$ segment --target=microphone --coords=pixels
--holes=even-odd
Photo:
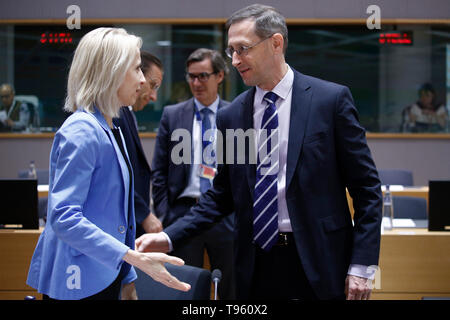
[[[218,284],[221,280],[222,274],[220,270],[218,269],[214,269],[212,272],[212,280],[214,283],[214,300],[217,300],[217,292]]]

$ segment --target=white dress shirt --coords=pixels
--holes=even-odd
[[[198,121],[196,116],[194,115],[192,130],[192,146],[191,146],[193,158],[193,162],[190,167],[190,171],[189,180],[188,184],[178,198],[187,197],[195,198],[199,198],[201,194],[200,189],[200,178],[198,175],[199,169],[199,165],[202,164],[202,126],[201,121]],[[216,99],[210,106],[205,106],[198,101],[198,100],[194,98],[194,102],[197,107],[199,112],[201,113],[201,110],[205,108],[209,108],[212,112],[209,113],[210,121],[212,128],[215,128],[216,118],[216,114],[218,109],[219,101],[220,101],[218,95]],[[213,143],[215,145],[215,138]]]
[[[287,205],[286,196],[286,173],[289,133],[293,83],[294,79],[294,74],[291,68],[287,64],[288,70],[285,75],[281,80],[271,91],[277,94],[278,98],[275,103],[278,115],[279,131],[278,139],[279,143],[279,167],[277,187],[278,187],[278,224],[280,232],[292,232],[292,227],[290,221]],[[257,130],[255,150],[257,150],[259,143],[258,139],[259,135],[259,130],[267,103],[264,99],[265,94],[269,92],[262,89],[257,86],[254,99],[254,112],[253,116],[254,126]],[[349,266],[348,274],[371,279],[374,278],[376,269],[372,266],[371,268],[361,265],[353,264]]]

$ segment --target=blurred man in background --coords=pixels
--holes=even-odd
[[[120,118],[114,119],[115,125],[120,127],[125,139],[127,149],[133,169],[134,175],[135,195],[134,193],[136,226],[136,238],[145,233],[158,232],[162,230],[162,225],[156,216],[151,213],[150,204],[150,195],[151,169],[145,155],[138,133],[138,125],[134,112],[141,111],[151,101],[157,101],[157,93],[163,78],[163,66],[160,60],[153,55],[145,51],[141,51],[141,67],[146,81],[142,87],[136,102],[133,106],[128,106],[122,107],[119,113]]]
[[[213,159],[206,159],[205,150],[211,142],[215,151],[215,143],[207,137],[209,129],[215,131],[217,111],[229,104],[218,96],[219,87],[228,71],[225,62],[221,54],[214,50],[199,48],[188,57],[186,64],[186,80],[189,85],[193,98],[164,108],[156,141],[153,162],[153,186],[152,193],[156,215],[162,220],[164,228],[170,225],[178,219],[189,213],[192,206],[196,204],[200,196],[210,188],[216,165]],[[187,264],[203,268],[204,252],[206,248],[210,261],[211,269],[220,269],[224,275],[218,292],[221,299],[234,299],[233,244],[233,232],[234,216],[228,216],[208,230],[185,242],[170,254],[182,258]],[[171,142],[172,133],[179,129],[185,129],[190,133],[191,141],[191,152],[193,163],[176,164],[171,157],[173,148],[175,144]]]
[[[0,94],[2,105],[0,109],[0,121],[3,125],[1,127],[2,131],[18,131],[25,130],[29,124],[30,116],[30,112],[27,104],[22,102],[15,99],[15,92],[13,87],[9,84],[2,84],[0,87]]]

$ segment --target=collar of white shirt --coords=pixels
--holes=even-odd
[[[281,80],[271,91],[278,95],[278,97],[285,101],[289,93],[292,89],[294,78],[294,74],[292,70],[287,64],[288,70],[284,76]],[[267,104],[263,102],[263,97],[264,99],[265,94],[269,92],[264,90],[257,86],[256,85],[255,100],[255,112],[257,111],[256,108],[265,108]]]
[[[217,96],[216,100],[209,106],[205,106],[201,103],[195,98],[194,99],[195,104],[197,107],[199,112],[201,112],[201,110],[205,108],[209,108],[214,114],[217,112],[219,103],[219,96]]]

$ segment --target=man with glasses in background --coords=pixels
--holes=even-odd
[[[201,48],[193,52],[186,61],[186,80],[194,97],[184,102],[164,107],[156,140],[153,162],[152,194],[155,212],[165,228],[189,212],[191,207],[197,203],[200,196],[211,187],[211,183],[216,171],[214,131],[216,127],[216,111],[229,104],[218,96],[219,87],[228,71],[225,61],[218,51]],[[206,248],[212,269],[220,269],[223,275],[218,294],[221,299],[234,299],[233,248],[233,228],[234,218],[231,214],[208,230],[178,246],[171,254],[181,258],[189,265],[203,267],[204,253]],[[173,131],[179,129],[185,129],[191,140],[191,162],[178,164],[172,157],[172,151],[177,142],[171,140]]]

